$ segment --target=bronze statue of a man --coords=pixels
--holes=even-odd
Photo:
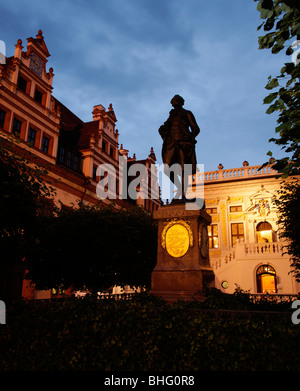
[[[163,139],[162,156],[166,174],[178,189],[178,191],[175,198],[179,198],[181,194],[183,199],[186,190],[184,182],[184,171],[185,167],[189,167],[188,173],[192,175],[196,173],[196,160],[195,145],[197,141],[195,140],[196,136],[200,133],[200,129],[191,111],[186,110],[182,107],[184,104],[184,100],[180,95],[175,95],[170,102],[173,107],[166,122],[159,128],[159,133]],[[177,173],[172,170],[173,164],[180,166],[181,172]]]

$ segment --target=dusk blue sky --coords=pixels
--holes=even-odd
[[[117,125],[120,135],[119,142],[140,160],[147,157],[152,146],[160,164],[162,141],[157,130],[166,119],[171,109],[170,100],[177,93],[185,99],[185,108],[193,112],[201,130],[196,147],[198,163],[204,164],[205,171],[215,170],[221,162],[225,168],[241,167],[245,159],[252,165],[262,164],[267,158],[266,153],[271,149],[276,154],[279,149],[268,141],[275,133],[277,114],[270,116],[265,113],[267,106],[263,104],[263,99],[268,93],[265,87],[269,75],[276,76],[285,62],[291,61],[284,53],[275,55],[268,50],[258,50],[257,38],[262,32],[256,30],[261,21],[254,0],[118,0],[53,0],[49,1],[31,0],[26,1],[16,0],[0,4],[1,25],[0,39],[6,43],[6,56],[13,56],[17,40],[21,38],[26,49],[27,37],[34,37],[41,28],[50,54],[47,69],[54,68],[53,95],[84,121],[91,121],[93,105],[101,104],[107,108],[111,102],[118,120]]]

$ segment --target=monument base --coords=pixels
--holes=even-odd
[[[172,302],[178,300],[203,300],[205,296],[202,289],[206,286],[210,286],[214,279],[213,271],[204,269],[202,270],[163,270],[165,271],[154,270],[152,276],[152,285],[151,294],[161,297],[168,302]]]
[[[211,217],[202,209],[191,210],[186,208],[186,204],[182,203],[164,206],[154,212],[154,217],[158,222],[158,240],[157,263],[152,273],[152,285],[151,294],[160,296],[168,302],[172,302],[176,300],[199,300],[204,299],[204,295],[203,290],[205,286],[210,286],[214,285],[214,274],[210,266],[209,259],[207,226],[211,221]]]

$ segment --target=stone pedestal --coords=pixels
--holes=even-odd
[[[185,300],[200,299],[204,297],[202,291],[205,285],[214,285],[214,274],[209,262],[209,256],[207,227],[211,222],[211,218],[203,209],[191,210],[187,209],[184,203],[172,205],[167,205],[160,208],[154,212],[154,217],[158,222],[158,240],[157,263],[152,273],[152,284],[151,293],[160,296],[168,302],[170,302],[180,299]]]

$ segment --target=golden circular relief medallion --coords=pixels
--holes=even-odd
[[[181,257],[186,254],[189,248],[190,242],[190,237],[189,232],[185,226],[181,224],[177,223],[178,224],[174,224],[168,228],[165,239],[166,247],[167,252],[173,257]]]

